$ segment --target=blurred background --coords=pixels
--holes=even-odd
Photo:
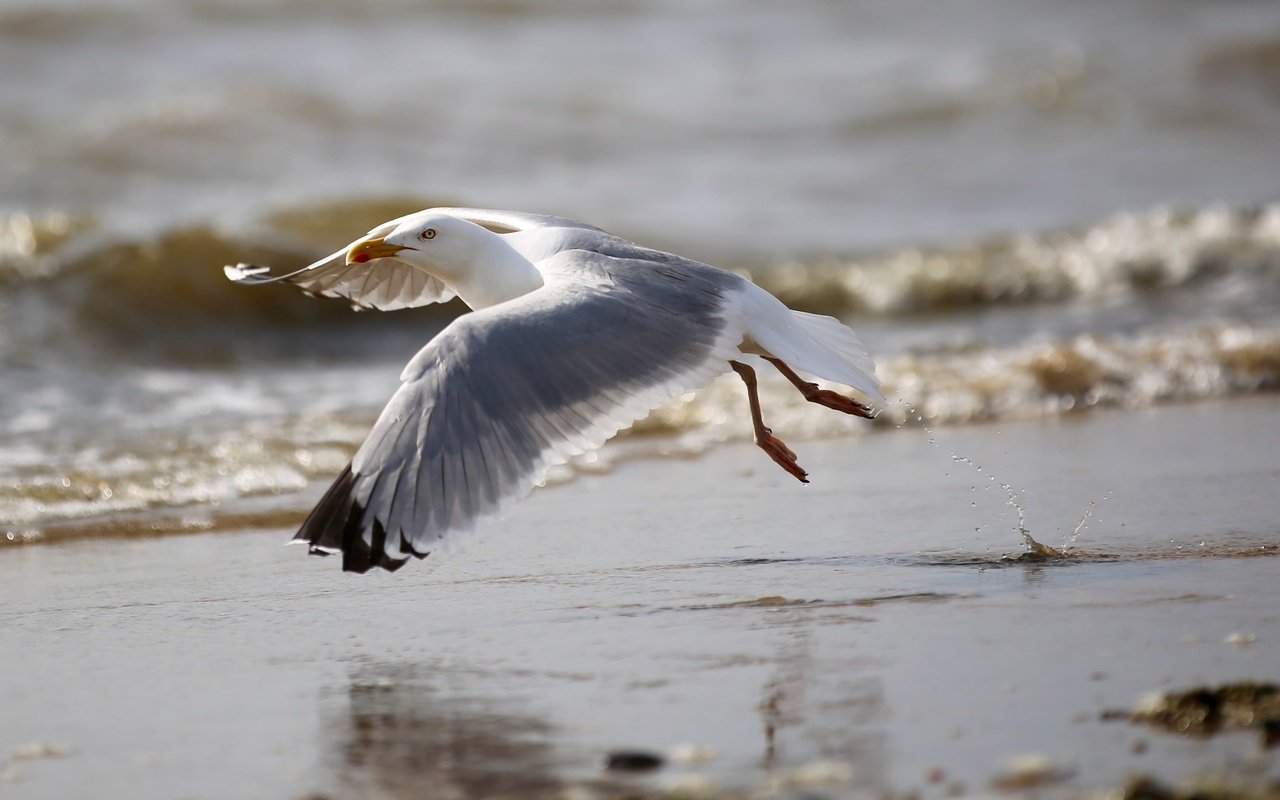
[[[938,424],[1063,415],[1083,408],[1132,407],[1264,391],[1280,383],[1280,67],[1280,6],[1269,0],[863,2],[859,0],[638,0],[605,4],[580,0],[0,0],[0,544],[65,536],[219,528],[294,521],[349,455],[394,387],[401,364],[459,308],[355,315],[341,302],[306,299],[286,286],[252,290],[225,282],[220,265],[243,260],[295,268],[395,214],[438,204],[524,209],[581,218],[633,239],[748,273],[794,305],[848,319],[878,357],[890,397],[905,401],[881,420],[881,428],[910,419]],[[639,427],[688,449],[748,434],[738,395],[716,385],[661,412]],[[780,389],[770,399],[775,426],[803,438],[854,434],[850,422],[815,414]]]

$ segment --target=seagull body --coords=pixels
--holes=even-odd
[[[791,310],[772,295],[736,273],[638,245],[581,222],[558,217],[483,209],[435,208],[384,223],[353,244],[294,273],[271,278],[266,268],[243,264],[225,268],[229,279],[247,284],[287,281],[316,294],[345,297],[359,305],[390,310],[461,298],[473,311],[457,318],[420,350],[404,369],[399,387],[350,463],[302,525],[293,540],[307,543],[312,553],[342,553],[344,571],[396,570],[411,557],[421,558],[531,491],[553,466],[592,450],[660,405],[733,369],[746,383],[757,444],[787,472],[807,483],[794,453],[762,423],[753,370],[743,360],[748,353],[764,356],[810,400],[849,414],[871,417],[870,407],[805,381],[792,368],[849,386],[883,404],[872,361],[852,331],[834,319]]]

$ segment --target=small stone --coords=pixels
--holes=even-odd
[[[709,776],[690,774],[674,776],[664,781],[665,790],[673,795],[683,797],[713,797],[719,794],[717,783]]]
[[[670,758],[674,762],[686,765],[697,765],[706,763],[716,758],[717,752],[713,747],[688,743],[677,745],[670,753]]]
[[[42,742],[33,742],[16,747],[10,756],[15,760],[31,760],[45,758],[61,758],[70,754],[70,748],[63,744]]]
[[[852,782],[854,775],[853,767],[845,763],[832,761],[816,761],[801,766],[792,771],[789,776],[789,783],[798,786],[826,786],[844,784]]]
[[[1263,737],[1263,743],[1265,748],[1272,748],[1280,745],[1280,716],[1273,716],[1263,720],[1261,726]]]
[[[572,785],[563,789],[560,795],[561,800],[598,800],[598,794],[586,786],[576,785]]]
[[[1135,705],[1132,714],[1139,716],[1148,716],[1160,713],[1166,706],[1167,702],[1165,694],[1161,692],[1147,692],[1140,697]]]
[[[642,751],[613,751],[606,755],[604,769],[622,771],[648,771],[657,769],[663,766],[664,760],[661,755]]]
[[[1129,780],[1125,786],[1115,793],[1121,800],[1173,800],[1175,793],[1149,776],[1138,776]]]
[[[1233,632],[1224,638],[1224,643],[1235,646],[1242,647],[1254,644],[1256,641],[1256,636],[1252,634],[1240,632]]]
[[[1069,772],[1055,764],[1048,756],[1041,754],[1023,754],[1008,758],[1000,774],[993,778],[991,783],[994,788],[1002,790],[1018,790],[1036,788],[1065,779],[1069,776]]]

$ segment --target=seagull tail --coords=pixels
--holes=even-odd
[[[365,573],[376,566],[393,572],[404,565],[407,560],[393,559],[385,554],[385,532],[380,521],[373,519],[372,544],[365,539],[366,510],[355,494],[357,476],[349,464],[335,481],[293,537],[292,542],[308,544],[309,552],[314,555],[343,554],[343,571]]]
[[[866,395],[882,406],[887,403],[875,373],[874,361],[851,329],[833,317],[792,310],[763,289],[752,285],[746,296],[749,323],[747,333],[771,354],[798,370],[851,387]]]

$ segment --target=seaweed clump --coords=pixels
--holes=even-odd
[[[1280,685],[1243,681],[1213,688],[1198,687],[1183,691],[1157,694],[1142,702],[1131,712],[1105,712],[1103,719],[1125,718],[1170,732],[1205,737],[1232,730],[1256,729],[1261,735],[1263,746],[1269,748],[1280,745]]]
[[[1149,776],[1138,776],[1130,779],[1126,784],[1115,791],[1107,793],[1107,798],[1119,798],[1123,800],[1274,800],[1280,797],[1280,784],[1264,784],[1240,783],[1219,778],[1202,778],[1177,787],[1169,786]]]

